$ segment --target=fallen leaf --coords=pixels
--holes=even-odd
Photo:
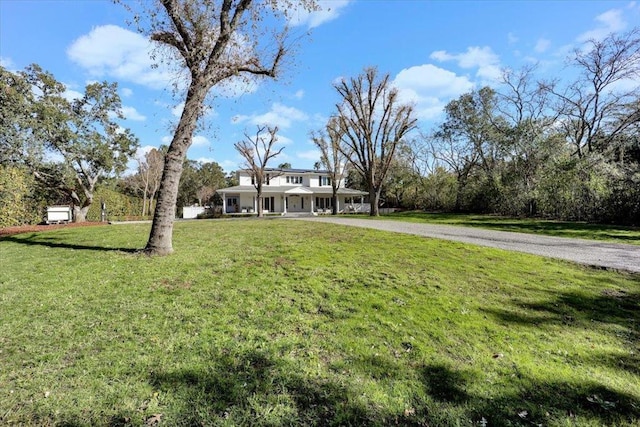
[[[163,414],[154,414],[146,420],[145,425],[150,426],[155,426],[159,424],[163,416]]]

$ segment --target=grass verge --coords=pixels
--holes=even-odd
[[[428,213],[417,211],[406,211],[386,214],[377,219],[387,219],[411,222],[423,222],[437,224],[465,226],[506,231],[548,235],[551,236],[600,240],[621,243],[640,245],[640,228],[616,225],[600,224],[581,222],[556,221],[532,218],[513,218],[490,215],[444,213]]]
[[[150,258],[134,253],[145,244],[150,226],[143,224],[68,229],[0,238],[0,424],[67,425],[483,425],[637,425],[640,420],[640,276],[593,270],[555,260],[456,243],[336,225],[280,220],[236,220],[175,223],[173,256]]]

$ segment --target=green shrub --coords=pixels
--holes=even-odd
[[[107,220],[123,220],[134,217],[140,218],[142,200],[132,196],[128,196],[107,187],[102,187],[97,189],[94,195],[94,201],[89,210],[87,217],[88,221],[101,221],[101,203],[104,201],[107,213]]]
[[[0,166],[0,227],[18,226],[21,225],[38,223],[42,220],[45,204],[44,200],[39,200],[36,195],[34,178],[25,170],[17,167],[7,166]]]

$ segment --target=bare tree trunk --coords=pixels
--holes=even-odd
[[[73,208],[73,222],[77,223],[86,222],[86,218],[90,205],[86,205],[81,207],[75,206]]]
[[[191,144],[193,135],[208,89],[204,83],[192,80],[187,96],[184,109],[172,141],[165,157],[163,175],[157,197],[151,232],[145,250],[148,255],[166,255],[173,252],[172,243],[172,233],[176,210],[176,205],[180,179],[182,172],[183,164],[187,151]]]
[[[370,204],[370,216],[379,216],[379,207],[380,191],[379,189],[377,190],[372,187],[371,187],[369,192]]]
[[[337,215],[338,213],[338,208],[337,204],[338,198],[337,193],[337,189],[334,189],[332,197],[332,215]]]
[[[148,203],[147,214],[150,215],[152,214],[153,210],[154,195],[151,195],[147,202]]]
[[[146,189],[145,189],[143,197],[143,204],[142,215],[143,217],[146,216],[147,208],[147,193]]]

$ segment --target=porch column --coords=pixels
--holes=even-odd
[[[285,194],[282,199],[283,207],[283,213],[286,214],[287,212],[287,198]]]
[[[222,208],[222,213],[224,214],[228,213],[226,211],[226,193],[223,192],[222,195],[222,199],[223,203]]]
[[[257,197],[254,196],[253,199],[254,212],[257,213],[258,213],[257,202]]]
[[[336,212],[339,213],[340,211],[340,209],[339,196],[336,196]]]
[[[313,215],[314,211],[314,197],[312,194],[310,197],[310,205],[311,209],[310,211]]]

